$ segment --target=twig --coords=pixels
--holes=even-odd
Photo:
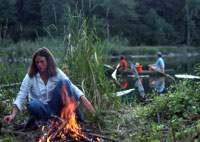
[[[0,89],[9,88],[15,87],[21,85],[21,82],[17,82],[19,83],[14,83],[5,85],[5,84],[0,86]]]
[[[0,131],[3,133],[13,134],[16,135],[20,135],[24,137],[28,137],[27,136],[31,138],[29,139],[35,139],[36,136],[32,134],[34,133],[30,132],[23,132],[15,131],[3,129]]]
[[[81,84],[82,90],[85,95],[86,93],[84,89],[84,83],[85,79],[84,79]]]
[[[56,119],[54,120],[59,120],[61,122],[65,121],[63,119],[56,115],[52,115],[49,117]]]
[[[96,81],[94,72],[93,72],[91,63],[88,61],[88,62],[90,69],[90,70],[92,74],[94,86],[94,94],[97,94],[93,97],[95,97],[95,101],[94,104],[96,104],[99,109],[101,104],[100,103],[100,94],[98,90]]]
[[[156,102],[156,111],[158,122],[159,125],[160,123],[160,116],[158,110],[158,104]]]
[[[91,136],[102,138],[105,140],[108,140],[112,142],[119,142],[116,140],[114,140],[104,136],[102,136],[98,134],[90,133],[86,132],[85,134]]]

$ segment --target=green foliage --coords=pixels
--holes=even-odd
[[[197,63],[194,68],[194,72],[195,71],[197,75],[200,75],[200,63]]]
[[[25,64],[21,63],[22,64],[16,63],[0,63],[0,75],[1,73],[0,82],[2,84],[9,84],[19,82],[21,82],[24,76],[27,71],[27,68]]]
[[[88,24],[81,12],[76,11],[70,15],[69,26],[69,32],[70,36],[69,40],[68,45],[66,48],[67,54],[66,52],[67,58],[67,65],[70,70],[70,74],[69,75],[71,79],[77,83],[83,82],[83,89],[86,88],[85,93],[93,102],[94,105],[97,110],[102,110],[107,109],[112,106],[115,102],[109,103],[110,99],[111,90],[108,84],[108,81],[105,75],[102,60],[100,59],[104,54],[104,45],[101,44],[100,39],[96,36],[95,29],[92,29]]]
[[[155,103],[158,104],[159,112],[163,119],[173,119],[174,116],[176,116],[180,118],[186,119],[197,113],[197,114],[200,113],[200,109],[199,109],[198,105],[200,101],[200,97],[198,93],[198,89],[199,89],[197,84],[192,82],[186,81],[182,81],[177,85],[171,86],[171,87],[167,94],[163,94],[160,96],[155,96]],[[154,112],[155,112],[156,107],[155,105],[152,109],[152,117]]]
[[[158,121],[157,117],[157,113],[159,113],[160,119],[162,124],[165,124],[165,128],[166,127],[172,128],[172,130],[174,134],[169,134],[169,137],[171,137],[178,140],[187,139],[188,141],[192,140],[187,137],[192,137],[194,133],[200,134],[197,128],[199,125],[198,123],[200,110],[199,107],[200,100],[199,91],[199,87],[198,83],[194,82],[186,81],[181,81],[170,88],[167,94],[162,94],[159,96],[155,96],[154,99],[154,103],[149,111],[145,113],[147,118],[150,120],[154,120],[156,122]],[[153,135],[158,134],[160,133],[156,132],[154,132]],[[158,109],[158,111],[155,110]]]
[[[12,111],[12,107],[13,109],[12,104],[13,98],[15,98],[17,93],[18,93],[19,87],[15,87],[17,88],[4,89],[0,89],[0,102],[1,100],[0,109],[1,109],[0,116],[1,118],[5,115]]]
[[[12,37],[11,33],[12,34],[14,34],[16,30],[17,17],[15,16],[16,12],[16,8],[15,6],[16,0],[0,0],[1,5],[0,6],[0,45],[4,43],[7,38]]]
[[[29,39],[33,40],[37,37],[37,33],[41,34],[42,32],[41,21],[40,0],[25,0],[27,1],[20,0],[16,0],[16,4],[15,6],[17,10],[16,15],[16,16],[18,20],[16,27],[16,32],[14,40],[17,41],[25,39]]]
[[[122,1],[118,0],[98,0],[94,1],[90,0],[82,0],[68,1],[62,0],[58,1],[54,0],[46,1],[48,0],[29,0],[25,1],[21,0],[1,0],[0,13],[0,40],[10,40],[19,41],[23,39],[29,39],[34,40],[40,37],[45,37],[48,33],[44,31],[50,31],[52,36],[55,38],[63,37],[68,32],[69,14],[69,9],[80,9],[88,22],[89,27],[95,26],[97,35],[102,38],[107,39],[118,36],[120,38],[124,38],[128,40],[130,45],[171,45],[184,44],[197,46],[200,42],[199,37],[200,39],[199,20],[200,0],[179,0],[175,1],[171,0],[134,0],[136,1],[126,0]]]
[[[68,11],[68,7],[67,2],[66,0],[62,0],[58,1],[54,0],[48,1],[50,0],[43,0],[40,2],[41,12],[41,22],[43,27],[46,28],[50,26],[50,25],[54,25],[56,27],[50,29],[52,35],[56,37],[62,37],[65,33],[63,32],[66,32],[66,27],[68,20],[66,19],[68,19],[67,15]]]

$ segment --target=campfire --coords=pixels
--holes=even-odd
[[[62,94],[63,102],[64,106],[61,113],[61,117],[56,116],[52,116],[52,118],[49,123],[45,126],[42,127],[43,135],[40,137],[39,142],[53,142],[57,141],[68,142],[83,142],[81,141],[88,142],[100,142],[104,141],[103,139],[93,135],[92,136],[87,135],[87,137],[82,130],[80,125],[77,123],[76,119],[76,115],[75,110],[77,106],[75,99],[73,96],[69,96],[69,95],[65,88],[65,83],[63,86],[63,90],[64,90]]]

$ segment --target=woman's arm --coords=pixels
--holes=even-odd
[[[80,99],[82,102],[85,108],[87,108],[90,112],[94,113],[95,111],[93,107],[86,97],[83,95],[80,97]]]

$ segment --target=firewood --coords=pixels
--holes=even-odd
[[[65,121],[63,123],[53,135],[51,139],[51,140],[55,140],[55,139],[57,136],[63,129],[67,124],[69,122]]]
[[[48,131],[47,134],[48,135],[44,135],[41,141],[42,142],[46,142],[48,137],[52,135],[55,131],[57,126],[56,125],[55,123],[52,128],[50,130],[46,130]]]
[[[61,122],[65,121],[64,120],[58,116],[54,115],[51,115],[50,118],[52,119],[53,118],[55,120],[59,120]]]

